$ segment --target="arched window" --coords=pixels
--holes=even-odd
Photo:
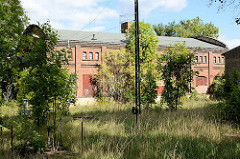
[[[95,60],[99,60],[99,53],[97,52],[95,52]]]
[[[87,58],[87,53],[85,52],[83,52],[83,60],[86,60]]]
[[[93,58],[93,53],[91,52],[89,52],[89,59],[92,60]]]

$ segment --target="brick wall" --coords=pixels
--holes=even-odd
[[[76,72],[78,79],[76,83],[77,87],[78,87],[77,92],[77,97],[90,97],[93,93],[90,91],[92,88],[88,78],[99,70],[102,58],[102,54],[103,54],[111,50],[119,50],[121,46],[120,45],[100,44],[75,43],[71,43],[71,49],[67,49],[67,43],[60,42],[56,47],[56,50],[66,49],[66,55],[68,56],[67,50],[72,52],[72,59],[70,60],[68,68],[70,72]],[[215,76],[220,76],[224,71],[224,63],[222,63],[222,53],[226,50],[210,50],[206,49],[199,52],[194,55],[198,58],[198,65],[193,66],[193,70],[198,71],[199,75],[194,77],[194,82],[191,87],[195,89],[200,93],[206,93],[209,86],[211,86],[213,80]],[[158,87],[157,91],[159,96],[162,92],[164,87],[162,81],[158,82]],[[98,59],[96,59],[96,54],[94,53],[98,53]],[[164,50],[164,48],[157,49],[161,52],[160,50]],[[216,58],[216,62],[214,61],[214,57]],[[217,59],[220,58],[220,61]],[[85,91],[88,89],[88,92]]]

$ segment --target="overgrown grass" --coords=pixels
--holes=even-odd
[[[117,158],[127,158],[131,159],[136,158],[142,159],[149,158],[205,158],[240,158],[240,133],[238,128],[234,127],[227,123],[221,123],[216,121],[212,116],[216,111],[216,102],[211,101],[204,97],[199,97],[198,99],[190,100],[187,98],[182,98],[182,104],[177,111],[170,112],[166,107],[158,104],[154,105],[151,109],[143,110],[140,118],[140,122],[136,124],[135,116],[131,112],[131,108],[135,104],[122,104],[110,102],[99,105],[83,106],[70,107],[70,114],[80,117],[86,117],[83,119],[75,120],[70,116],[63,118],[63,132],[62,143],[65,149],[70,152],[69,156],[64,155],[52,156],[52,158]],[[83,148],[81,144],[81,123],[83,120]],[[47,158],[43,155],[35,155],[30,158]],[[9,158],[12,158],[12,154],[8,151]],[[57,133],[60,141],[59,127]],[[18,158],[16,153],[13,158]],[[92,117],[89,119],[84,119],[87,117]]]
[[[81,116],[93,116],[96,118],[92,120],[84,120],[84,127],[83,152],[81,152],[81,140],[80,136],[81,128],[81,121],[76,121],[66,122],[66,125],[64,129],[64,145],[71,151],[77,154],[79,158],[239,158],[240,154],[240,142],[239,129],[233,128],[227,124],[221,124],[209,117],[213,114],[216,109],[214,103],[205,98],[195,101],[187,100],[183,102],[182,107],[178,110],[173,112],[167,111],[158,106],[154,106],[152,109],[143,111],[138,124],[135,123],[135,117],[131,112],[131,105],[119,105],[115,103],[108,103],[105,105],[80,106],[71,109],[71,113]]]

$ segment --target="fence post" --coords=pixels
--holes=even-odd
[[[3,148],[4,150],[3,141],[3,127],[1,125],[1,141],[0,141],[2,146],[2,150],[1,151],[3,155]]]
[[[63,132],[62,131],[62,117],[60,117],[60,139],[62,143]]]
[[[1,143],[4,143],[3,142],[3,127],[1,125]],[[2,145],[3,145],[4,144],[2,144]]]
[[[81,152],[83,152],[83,120],[81,123]]]
[[[11,126],[11,150],[13,153],[13,126]]]

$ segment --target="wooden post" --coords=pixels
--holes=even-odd
[[[81,123],[81,152],[83,152],[83,120]]]
[[[60,117],[60,139],[61,141],[60,142],[62,142],[63,133],[62,132],[62,117]],[[63,143],[61,143],[61,144],[62,144]]]
[[[54,111],[54,149],[56,145],[56,100],[55,98]]]
[[[3,127],[1,125],[1,139],[2,151],[2,155],[3,153]]]
[[[11,150],[13,153],[13,126],[11,126]]]
[[[1,125],[1,144],[3,140],[3,127]],[[2,145],[3,145],[3,144],[2,143]]]

